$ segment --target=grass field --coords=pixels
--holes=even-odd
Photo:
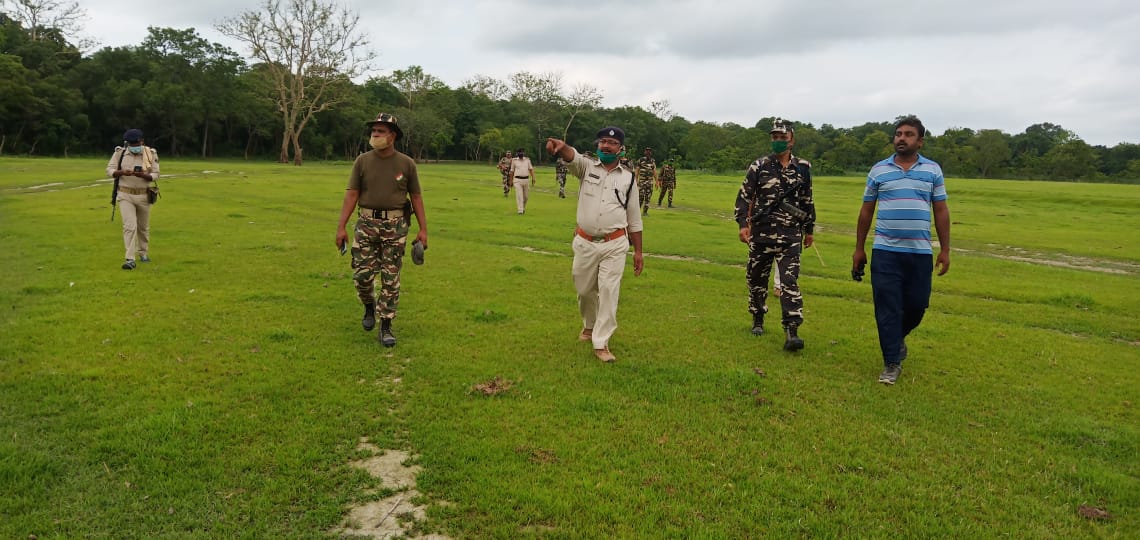
[[[937,278],[926,321],[908,340],[910,356],[897,386],[878,385],[879,359],[869,284],[850,281],[849,270],[862,178],[816,178],[818,248],[803,257],[806,350],[785,354],[774,316],[764,337],[750,336],[743,263],[747,253],[729,216],[740,177],[680,172],[675,210],[652,209],[645,223],[646,272],[624,277],[612,366],[601,364],[576,337],[580,326],[570,274],[574,198],[557,199],[552,170],[543,167],[526,216],[518,216],[491,165],[421,164],[430,235],[425,266],[405,265],[395,349],[385,350],[361,327],[348,262],[332,244],[349,164],[281,164],[163,160],[162,199],[152,213],[151,263],[123,272],[120,223],[111,223],[103,159],[0,159],[0,538],[310,538],[336,534],[350,508],[401,493],[349,464],[369,454],[357,446],[362,437],[383,449],[408,451],[421,470],[412,499],[428,508],[426,520],[399,513],[411,536],[433,532],[457,538],[622,538],[899,537],[1136,538],[1140,516],[1140,186],[949,179],[954,256],[949,274]],[[491,397],[473,388],[496,378],[508,389]]]

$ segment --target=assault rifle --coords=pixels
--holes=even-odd
[[[111,222],[113,222],[117,200],[117,196],[119,189],[120,178],[115,176],[113,184],[113,189],[110,202],[112,206]],[[120,147],[120,156],[118,161],[117,170],[122,169],[122,163],[126,149],[125,147]]]

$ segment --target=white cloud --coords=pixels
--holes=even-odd
[[[974,0],[899,3],[882,0],[843,0],[824,2],[637,0],[630,2],[551,4],[514,0],[482,2],[443,0],[378,4],[350,0],[379,55],[379,75],[417,64],[454,88],[476,73],[501,78],[518,71],[561,71],[567,88],[584,81],[605,91],[605,106],[648,105],[652,100],[669,99],[675,112],[689,119],[753,125],[759,117],[777,115],[814,123],[850,126],[914,112],[935,132],[957,126],[1019,133],[1033,123],[1052,122],[1072,130],[1090,143],[1112,145],[1122,141],[1140,142],[1140,105],[1134,97],[1140,78],[1140,13],[1132,1]],[[245,53],[241,45],[213,30],[214,22],[260,6],[256,0],[205,0],[129,10],[109,0],[85,0],[91,22],[84,31],[107,45],[139,44],[146,36],[146,26],[196,28],[201,36]]]

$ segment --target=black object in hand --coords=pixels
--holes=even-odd
[[[864,267],[865,269],[865,263],[861,263],[857,269],[852,269],[851,274],[853,281],[862,281],[865,274]]]
[[[134,172],[141,172],[143,167],[135,165],[137,166],[134,166]]]

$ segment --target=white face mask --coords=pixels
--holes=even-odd
[[[389,144],[387,136],[373,135],[370,138],[370,144],[373,149],[381,150],[387,148]]]

